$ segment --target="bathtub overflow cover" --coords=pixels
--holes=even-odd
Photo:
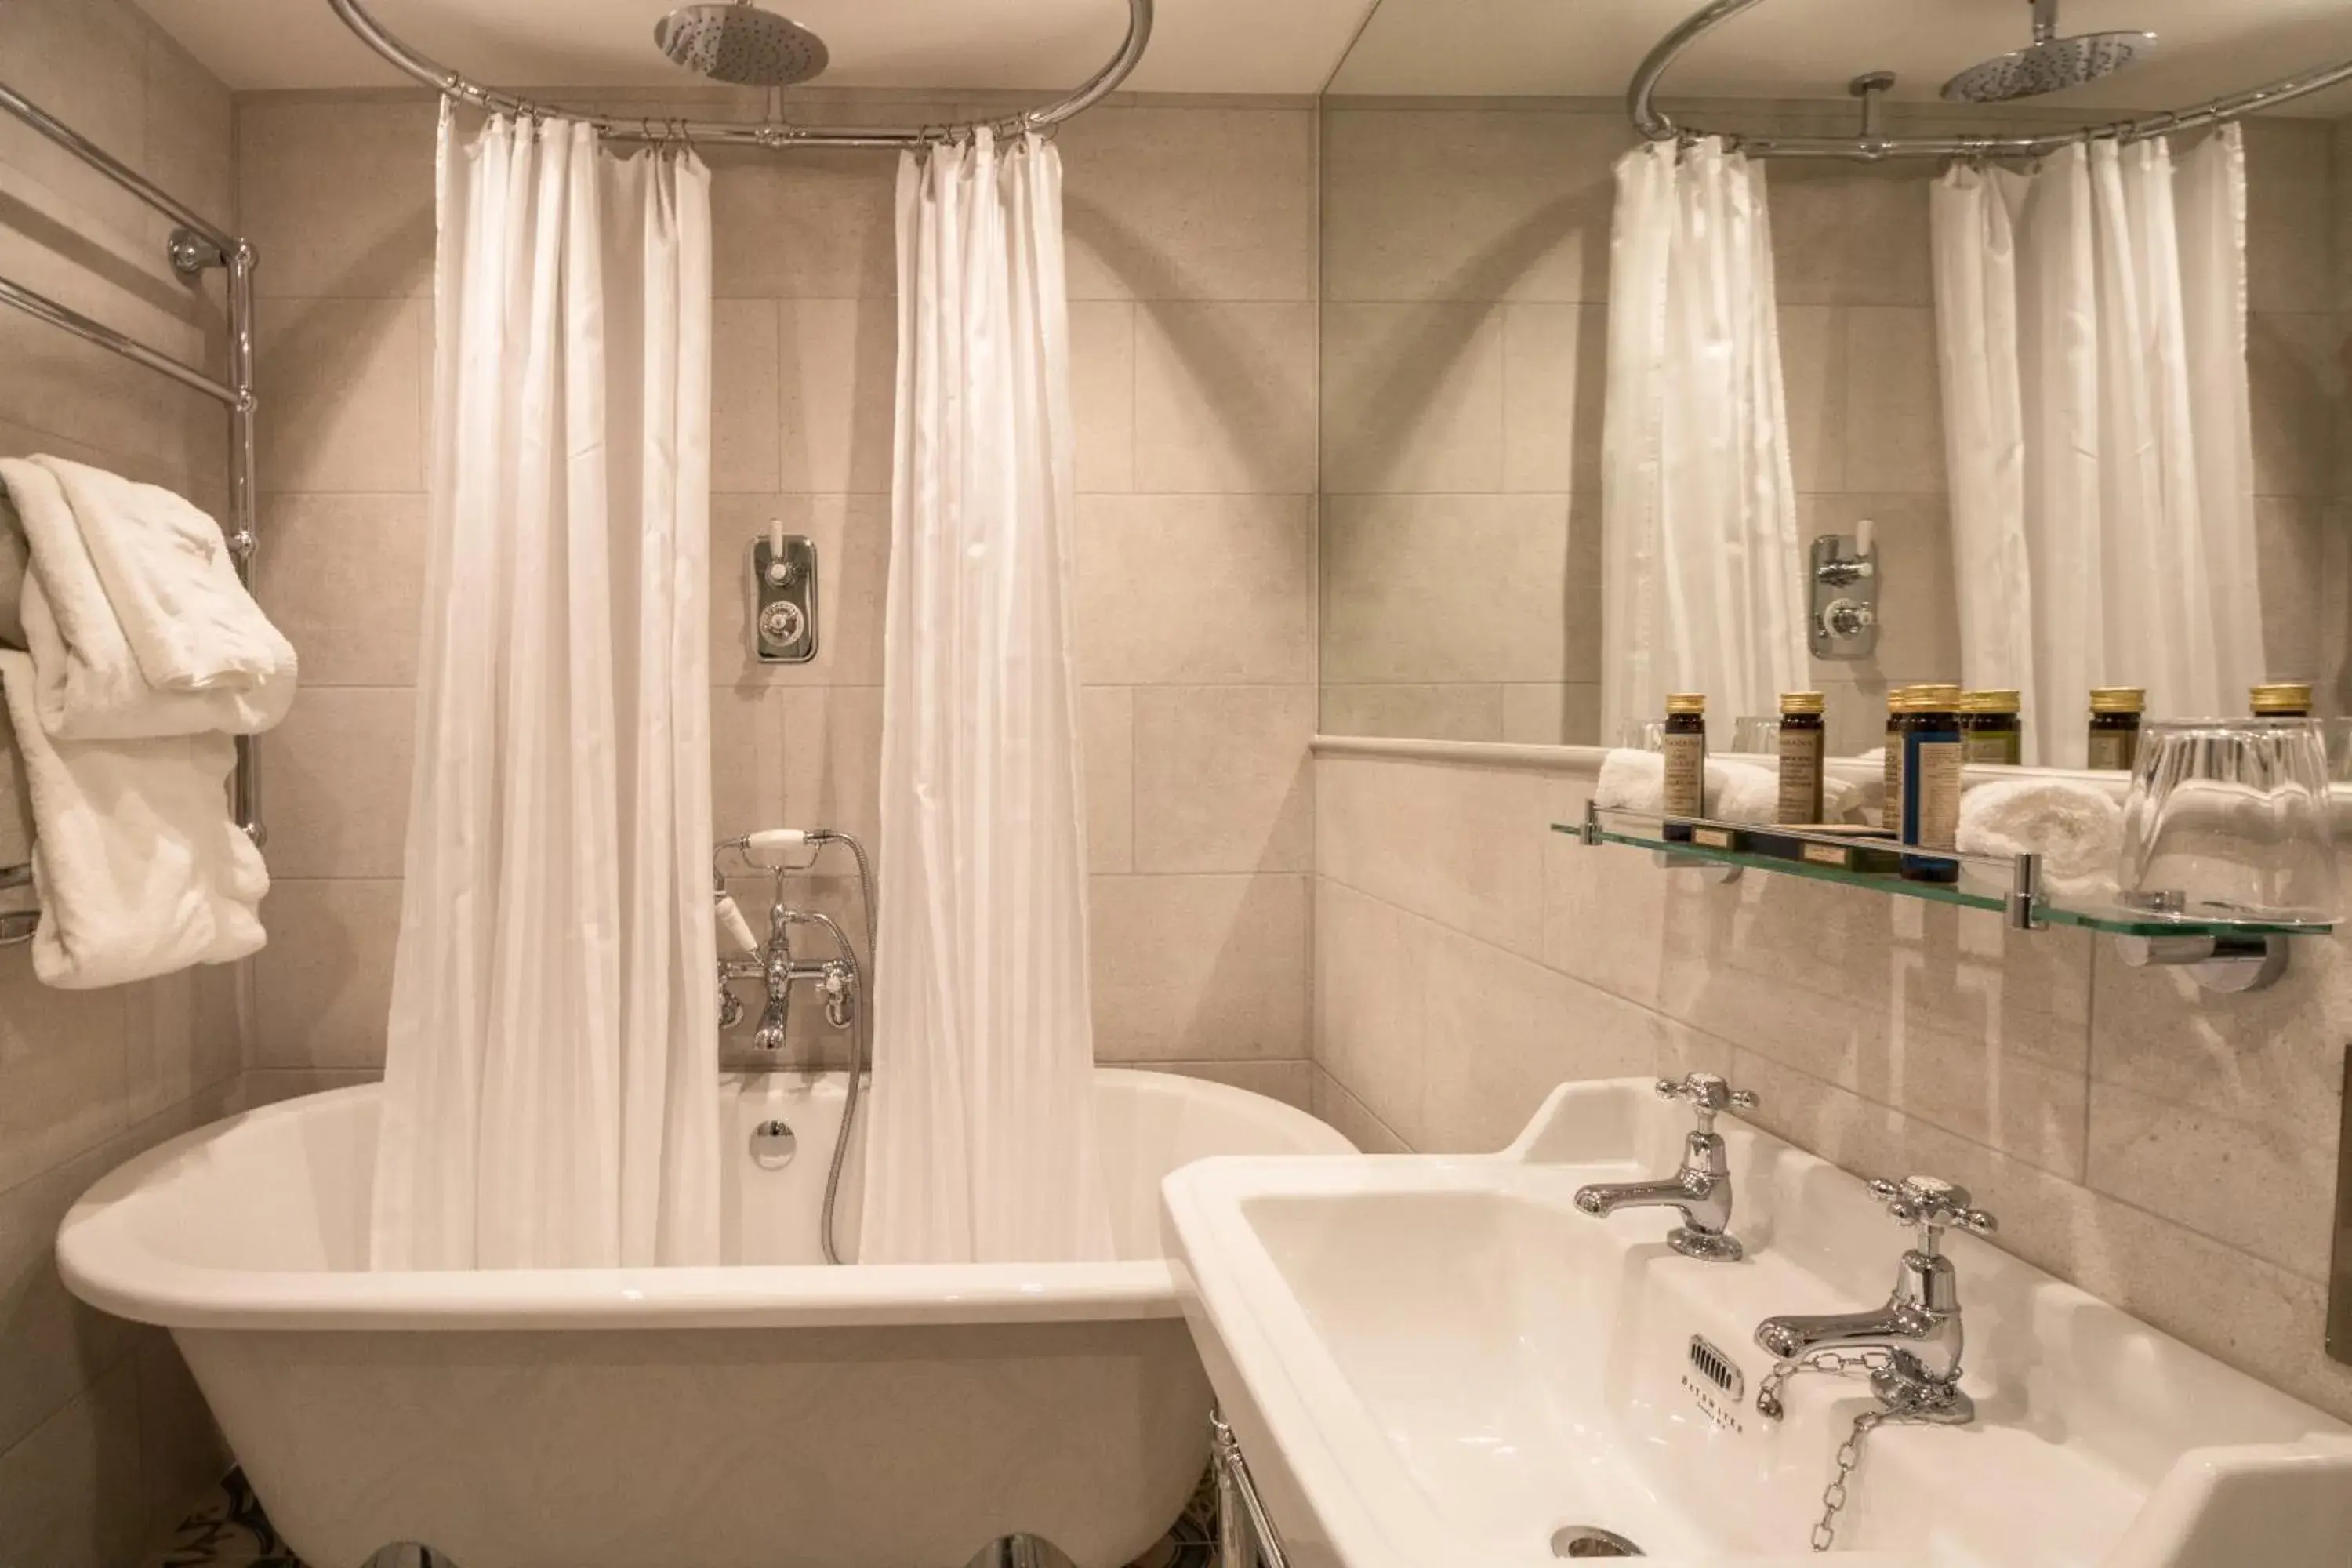
[[[1568,1525],[1557,1530],[1551,1539],[1552,1556],[1559,1559],[1597,1559],[1638,1557],[1645,1555],[1633,1542],[1614,1532],[1594,1526]]]
[[[780,1169],[791,1163],[797,1152],[797,1137],[789,1124],[780,1119],[762,1121],[754,1131],[751,1142],[751,1152],[756,1163],[762,1169],[772,1170]]]

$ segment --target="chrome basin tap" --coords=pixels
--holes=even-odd
[[[1727,1233],[1734,1197],[1723,1139],[1714,1131],[1715,1116],[1727,1110],[1746,1110],[1759,1103],[1754,1094],[1729,1089],[1724,1079],[1711,1073],[1694,1072],[1678,1084],[1661,1079],[1654,1090],[1662,1100],[1689,1103],[1696,1115],[1696,1126],[1686,1138],[1681,1168],[1671,1178],[1640,1183],[1591,1184],[1578,1190],[1573,1200],[1580,1211],[1599,1218],[1623,1208],[1664,1205],[1680,1211],[1684,1223],[1668,1233],[1667,1244],[1682,1255],[1706,1261],[1735,1262],[1744,1255],[1740,1244]]]
[[[1958,1425],[1973,1419],[1973,1403],[1958,1390],[1964,1334],[1954,1266],[1939,1252],[1941,1234],[1949,1227],[1986,1236],[1998,1228],[1993,1215],[1971,1208],[1969,1191],[1934,1177],[1912,1176],[1901,1183],[1874,1179],[1868,1185],[1896,1220],[1917,1227],[1917,1241],[1901,1256],[1890,1299],[1880,1308],[1856,1313],[1775,1316],[1759,1324],[1754,1339],[1780,1363],[1759,1389],[1758,1408],[1769,1418],[1780,1416],[1780,1389],[1788,1377],[1801,1371],[1866,1368],[1882,1407],[1911,1420]]]

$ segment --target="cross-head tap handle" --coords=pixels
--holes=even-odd
[[[1914,1175],[1898,1182],[1875,1178],[1867,1184],[1872,1194],[1885,1203],[1888,1214],[1899,1222],[1918,1227],[1920,1250],[1933,1257],[1943,1231],[1957,1228],[1979,1237],[1994,1233],[1999,1226],[1993,1214],[1971,1207],[1971,1195],[1967,1189],[1936,1177]]]
[[[1742,1111],[1754,1109],[1759,1102],[1757,1097],[1748,1091],[1731,1089],[1721,1076],[1705,1072],[1692,1072],[1678,1083],[1670,1079],[1658,1079],[1654,1091],[1664,1101],[1687,1103],[1696,1114],[1700,1132],[1712,1132],[1715,1116],[1726,1110]]]

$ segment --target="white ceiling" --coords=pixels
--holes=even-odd
[[[1124,0],[765,0],[825,37],[834,64],[820,82],[835,86],[1042,89],[1076,86],[1108,59],[1126,32]],[[368,0],[371,13],[410,45],[475,79],[507,86],[631,86],[694,83],[654,48],[653,26],[677,0]],[[1353,38],[1373,0],[1160,0],[1150,51],[1128,85],[1142,90],[1282,93],[1319,92]],[[250,89],[388,85],[403,79],[352,37],[321,0],[138,0],[146,11],[234,89]]]
[[[1357,94],[1618,96],[1652,45],[1700,5],[1700,0],[1383,0],[1331,86],[1334,91]],[[1895,96],[1928,100],[1959,67],[2023,46],[2031,37],[2029,0],[1764,0],[1694,45],[1666,79],[1665,97],[1813,97],[1840,95],[1848,79],[1869,69],[1893,68],[1901,79]],[[2155,56],[2098,83],[2034,101],[2051,107],[2157,109],[2186,104],[2352,56],[2352,5],[2344,0],[2063,0],[2061,35],[2127,28],[2158,33]]]

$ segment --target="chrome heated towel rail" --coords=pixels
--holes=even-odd
[[[230,522],[226,541],[240,577],[248,581],[256,542],[256,469],[253,277],[257,256],[250,244],[218,226],[2,82],[0,108],[174,223],[167,242],[167,258],[177,275],[192,283],[208,270],[224,269],[227,279],[228,359],[226,381],[167,356],[41,293],[0,276],[0,301],[222,403],[230,419]],[[238,737],[231,802],[237,825],[257,844],[263,840],[257,749],[253,737]],[[28,941],[37,926],[37,910],[0,913],[0,946]],[[0,893],[31,885],[29,867],[0,866]]]

